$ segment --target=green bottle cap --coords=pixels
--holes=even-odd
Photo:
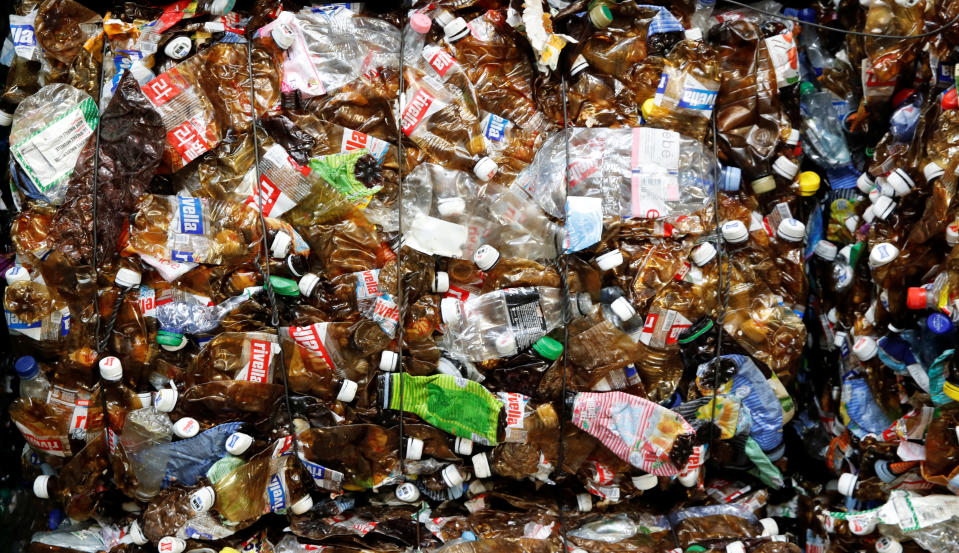
[[[708,550],[704,547],[699,545],[692,545],[686,549],[686,553],[695,553],[704,552]]]
[[[870,158],[874,157],[875,152],[875,148],[870,147],[866,147],[865,150],[865,155]]]
[[[297,282],[287,278],[276,276],[270,276],[270,282],[271,286],[276,294],[284,296],[299,296],[300,294]]]
[[[693,334],[687,337],[678,339],[678,343],[685,344],[691,342],[699,337],[703,334],[711,329],[715,325],[711,319],[706,319],[705,322],[700,329],[696,330]]]
[[[811,82],[807,81],[803,81],[800,86],[800,94],[807,94],[816,92],[816,86]]]
[[[562,355],[563,349],[563,345],[558,341],[547,336],[541,338],[534,343],[532,347],[540,356],[550,360],[556,360]]]
[[[157,334],[157,344],[169,346],[179,346],[184,338],[184,335],[180,333],[169,331],[160,330]]]

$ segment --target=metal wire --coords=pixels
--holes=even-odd
[[[717,114],[718,110],[714,109],[712,114],[711,121],[713,136],[713,151],[715,163],[713,169],[713,182],[715,237],[717,256],[719,262],[717,284],[717,293],[719,300],[720,309],[715,318],[717,336],[715,356],[713,362],[713,374],[711,412],[709,434],[709,444],[713,443],[716,426],[715,422],[720,372],[720,361],[722,353],[723,327],[728,305],[728,295],[729,280],[725,270],[728,265],[725,250],[724,241],[721,236],[720,193],[719,188],[722,176],[719,164],[718,149],[718,143]],[[705,464],[705,451],[703,462]]]
[[[397,372],[400,376],[399,435],[399,448],[400,470],[401,475],[406,475],[405,451],[406,447],[404,421],[404,404],[405,400],[403,375],[405,371],[403,360],[404,324],[407,307],[403,283],[403,243],[402,239],[403,227],[403,168],[405,163],[402,126],[399,118],[397,122],[397,180],[398,184],[397,201],[398,224],[400,235],[396,252],[398,268],[397,301],[399,316],[397,327],[397,353],[398,359]],[[402,25],[400,33],[399,71],[398,96],[402,98],[405,82],[404,70],[405,58],[405,38],[407,25]],[[398,105],[398,115],[402,115],[403,105]],[[398,104],[402,101],[398,97]],[[419,523],[417,528],[419,532]]]
[[[559,447],[557,465],[557,469],[562,471],[565,460],[565,422],[567,418],[566,407],[569,331],[572,298],[569,291],[568,281],[569,261],[568,255],[564,255],[561,248],[556,254],[562,258],[562,281],[563,293],[566,299],[563,303],[564,336],[563,341],[563,364],[560,423]],[[563,113],[564,154],[564,181],[565,197],[568,197],[570,177],[569,173],[570,161],[568,112],[567,107],[567,86],[565,75],[561,73],[561,94]],[[564,505],[558,500],[560,530],[564,551],[569,551],[568,538]]]

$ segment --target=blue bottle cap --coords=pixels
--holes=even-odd
[[[802,21],[812,23],[816,23],[816,14],[815,9],[810,8],[800,9],[798,13],[798,18]]]
[[[723,167],[720,187],[722,191],[729,192],[734,192],[739,190],[742,178],[742,173],[740,168],[732,166]]]
[[[890,470],[888,461],[884,460],[879,460],[874,463],[874,468],[877,475],[884,483],[892,483],[898,476]]]
[[[19,357],[15,363],[15,370],[20,379],[25,380],[30,380],[36,377],[39,372],[39,367],[37,362],[34,357],[30,356]]]
[[[941,313],[932,313],[927,318],[926,323],[928,328],[934,333],[938,335],[942,335],[951,331],[953,326],[951,321],[948,317]]]

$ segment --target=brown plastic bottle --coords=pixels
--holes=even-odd
[[[926,443],[927,451],[926,458],[921,465],[922,476],[926,479],[941,485],[947,485],[959,472],[959,436],[956,432],[957,425],[959,425],[959,407],[955,404],[939,407],[940,416],[933,419],[928,428],[926,435]],[[952,369],[956,369],[954,363]]]
[[[676,131],[684,135],[703,140],[709,127],[713,108],[720,86],[720,64],[715,50],[701,41],[686,40],[674,45],[666,57],[660,84],[647,120],[650,125]]]
[[[397,430],[369,424],[354,424],[324,428],[312,428],[298,435],[301,451],[304,459],[341,473],[338,478],[334,476],[332,480],[323,479],[322,483],[318,482],[321,488],[337,491],[341,490],[356,491],[368,489],[378,485],[390,476],[399,462],[397,455],[399,451],[399,434]]]
[[[59,469],[58,476],[40,476],[34,481],[33,489],[37,497],[54,499],[64,505],[67,516],[76,520],[85,520],[94,514],[99,500],[98,490],[105,482],[103,481],[108,462],[106,441],[101,433],[93,437],[88,444]]]
[[[471,457],[475,476],[481,479],[490,477],[493,473],[510,478],[519,479],[534,475],[541,470],[539,466],[542,454],[546,461],[557,459],[558,445],[554,437],[559,428],[558,415],[551,403],[544,403],[533,409],[525,399],[518,394],[507,394],[505,409],[506,413],[505,428],[501,427],[500,432],[504,442],[496,446],[491,453],[482,452]]]
[[[617,127],[634,123],[638,124],[638,118],[634,110],[626,110],[617,99],[614,81],[611,77],[590,70],[589,64],[585,58],[580,55],[574,63],[570,70],[571,83],[568,89],[567,117],[571,123],[577,126]],[[562,119],[561,109],[558,117]]]
[[[775,293],[782,295],[784,304],[798,313],[804,312],[807,296],[807,283],[804,265],[804,250],[803,243],[805,235],[805,225],[795,219],[786,219],[781,222],[777,231],[777,239],[772,245],[772,252],[775,262],[775,270],[762,275]]]

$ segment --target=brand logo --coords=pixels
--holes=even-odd
[[[251,382],[265,383],[267,382],[270,357],[272,350],[272,343],[267,341],[252,339],[250,342],[250,359],[247,371],[247,380]]]
[[[286,498],[282,482],[278,475],[273,475],[267,490],[270,511],[276,512],[286,508]]]
[[[246,199],[246,204],[255,207],[253,208],[261,207],[263,215],[269,216],[273,209],[281,193],[280,189],[265,175],[261,175],[259,184],[254,192]],[[259,194],[259,206],[256,204],[258,203],[255,194]]]
[[[703,89],[691,88],[684,88],[678,107],[696,110],[711,110],[716,102],[718,92]]]
[[[506,130],[510,123],[509,120],[492,114],[487,119],[484,134],[488,139],[498,142],[504,138]]]
[[[172,71],[161,74],[141,88],[153,105],[159,107],[182,92],[182,90],[177,84],[173,69]]]
[[[516,393],[507,393],[505,396],[505,402],[506,420],[507,426],[514,427],[518,427],[522,426],[523,419],[524,407],[528,399],[526,396]]]
[[[305,327],[290,327],[290,335],[297,344],[307,350],[317,353],[330,368],[336,368],[328,352],[323,343],[321,336],[325,334],[325,325],[328,323],[315,323]]]
[[[179,233],[200,235],[204,234],[203,209],[203,204],[200,198],[182,197],[177,197],[179,204],[180,221],[179,222]]]
[[[429,59],[429,63],[436,71],[442,77],[456,64],[456,60],[443,48],[438,48],[435,54]]]
[[[402,131],[409,136],[412,132],[425,117],[434,101],[436,99],[423,89],[419,89],[405,108],[401,118]]]

